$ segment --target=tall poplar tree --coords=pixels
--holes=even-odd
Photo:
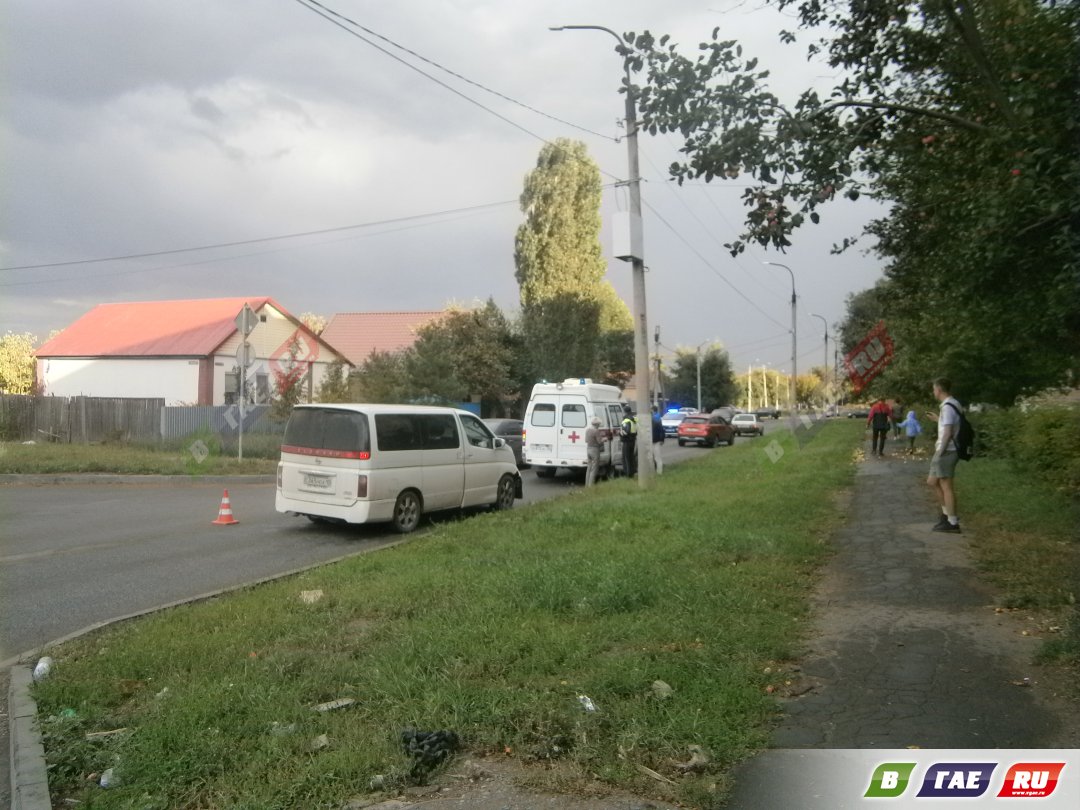
[[[620,353],[610,351],[612,334],[631,333],[632,322],[627,308],[604,277],[606,266],[600,242],[601,173],[582,142],[561,138],[541,149],[535,169],[526,176],[521,204],[526,219],[517,232],[515,247],[516,278],[519,284],[522,310],[522,329],[528,359],[526,375],[533,379],[555,379],[613,372],[611,359]]]

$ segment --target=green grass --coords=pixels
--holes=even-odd
[[[256,453],[264,456],[262,437],[252,437],[253,448],[250,453],[245,440],[245,459],[241,462],[235,458],[235,451],[227,455],[214,441],[203,439],[209,453],[202,461],[190,449],[199,436],[163,447],[136,444],[112,443],[91,445],[48,443],[29,445],[14,443],[0,443],[0,473],[35,474],[107,473],[128,474],[201,475],[242,474],[272,474],[276,467],[276,458],[251,458]]]
[[[37,688],[54,797],[76,798],[95,808],[280,808],[338,806],[349,796],[366,792],[374,774],[400,780],[407,764],[395,742],[402,727],[455,729],[472,753],[556,761],[563,788],[595,780],[704,807],[720,802],[729,767],[764,745],[777,707],[765,688],[780,684],[803,631],[815,570],[827,553],[826,534],[839,516],[833,494],[853,481],[852,449],[862,435],[857,426],[833,422],[800,450],[789,437],[779,463],[769,462],[762,441],[717,450],[668,471],[648,495],[627,481],[609,483],[556,500],[460,522],[447,522],[409,544],[357,558],[243,592],[125,624],[55,650],[55,675]],[[638,763],[677,778],[671,762],[686,759],[689,744],[703,745],[713,756],[709,771],[670,788],[640,774]],[[91,786],[85,776],[115,765],[124,785],[107,791]],[[321,715],[310,707],[338,697],[356,698],[351,708]],[[675,688],[671,698],[658,700],[649,687],[658,678]],[[88,743],[85,733],[123,727],[132,731]],[[297,594],[316,588],[325,592],[322,601],[304,605]],[[316,754],[309,750],[310,740],[325,732],[332,744]],[[582,711],[579,694],[589,695],[599,711]],[[275,723],[296,728],[284,736],[272,732]]]
[[[1075,607],[1080,595],[1080,539],[1075,528],[1080,524],[1080,504],[1065,491],[1019,471],[1012,462],[1004,459],[981,458],[961,467],[957,482],[963,522],[973,529],[973,548],[979,565],[998,591],[1003,607],[1028,608],[1046,613],[1042,625],[1060,629],[1046,634],[1041,658],[1071,663],[1080,672],[1080,618]]]

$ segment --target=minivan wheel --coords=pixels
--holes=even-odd
[[[501,511],[507,510],[513,507],[515,499],[515,483],[513,477],[509,475],[504,475],[499,481],[497,489],[497,496],[494,505],[495,509]]]
[[[422,507],[419,495],[413,491],[405,491],[398,496],[393,510],[392,525],[395,531],[402,534],[406,534],[415,530],[419,524],[422,511]]]

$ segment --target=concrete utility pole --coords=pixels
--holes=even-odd
[[[824,388],[823,397],[827,405],[829,399],[828,394],[829,381],[828,370],[828,324],[826,319],[822,316],[811,313],[811,317],[817,318],[822,321],[824,329],[824,369],[823,384]]]
[[[630,257],[632,264],[635,361],[636,395],[638,426],[637,440],[639,485],[643,489],[649,488],[654,476],[652,452],[651,421],[649,417],[649,365],[645,273],[643,247],[639,247]],[[638,148],[638,130],[636,114],[636,99],[633,92],[629,59],[624,58],[626,100],[625,105],[630,203],[630,243],[634,246],[644,246],[641,216],[641,184]],[[595,25],[567,25],[552,27],[552,31],[575,30],[595,30],[609,33],[622,46],[622,37],[607,27]]]
[[[792,415],[797,411],[797,330],[796,313],[797,301],[793,271],[786,265],[774,262],[764,262],[766,264],[782,268],[788,271],[791,277],[792,287],[791,301],[792,373],[789,389]]]

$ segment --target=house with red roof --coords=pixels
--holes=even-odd
[[[332,316],[322,334],[324,338],[338,348],[354,366],[358,366],[375,352],[395,353],[411,347],[417,338],[417,329],[443,317],[445,311],[404,311],[400,312],[361,312],[339,313]]]
[[[164,398],[167,405],[187,404],[214,405],[231,404],[239,399],[240,359],[247,359],[248,403],[268,402],[274,394],[275,370],[284,372],[299,365],[303,369],[306,400],[318,389],[330,364],[337,361],[350,365],[345,356],[270,297],[256,297],[99,304],[37,350],[37,380],[46,395],[71,396]],[[255,312],[255,325],[247,339],[249,347],[244,353],[237,318],[246,303]]]

